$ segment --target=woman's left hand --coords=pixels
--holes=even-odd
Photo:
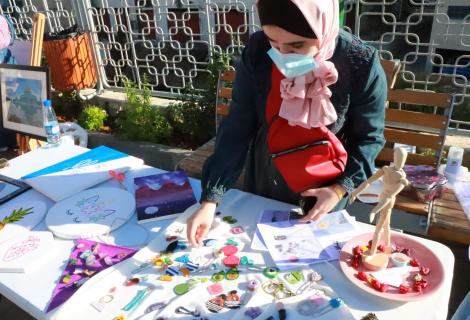
[[[317,198],[316,204],[314,206],[307,214],[307,215],[300,219],[299,222],[307,222],[311,220],[315,221],[325,214],[329,212],[337,205],[340,200],[338,195],[335,190],[331,187],[324,187],[316,189],[309,189],[301,193],[303,197],[313,196]]]

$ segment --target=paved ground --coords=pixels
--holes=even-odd
[[[465,296],[470,290],[470,263],[468,259],[468,247],[463,245],[452,243],[444,243],[453,251],[455,258],[454,277],[453,279],[451,295],[449,303],[449,319]],[[30,320],[35,319],[3,297],[0,301],[0,320]],[[413,225],[416,227],[409,232],[422,236],[421,228],[419,226],[419,220],[416,216],[400,213],[393,216],[392,222],[392,227],[403,229],[404,225]],[[351,214],[356,215],[358,220],[363,220],[359,213],[365,211],[358,207],[351,207]],[[6,153],[0,153],[0,158],[11,158],[17,155],[13,152]]]

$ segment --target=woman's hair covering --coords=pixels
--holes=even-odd
[[[310,26],[299,7],[291,0],[258,0],[257,7],[261,25],[274,25],[280,27],[289,32],[303,37],[316,39],[317,38],[315,33]]]
[[[0,15],[0,49],[2,49],[6,48],[11,45],[14,41],[14,33],[15,33],[13,25],[11,21],[8,16]]]
[[[314,57],[319,66],[316,69],[304,75],[293,78],[286,78],[281,81],[281,95],[283,99],[279,113],[279,116],[288,120],[291,125],[299,125],[307,128],[325,126],[335,122],[337,118],[336,110],[330,100],[332,93],[328,87],[336,82],[338,78],[338,73],[336,68],[332,62],[328,60],[333,56],[336,45],[336,41],[339,31],[339,7],[338,0],[261,0],[260,2],[267,1],[271,4],[277,1],[294,4],[300,11],[318,40],[318,51]]]

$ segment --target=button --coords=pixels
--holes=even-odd
[[[187,293],[188,292],[190,288],[189,284],[185,283],[183,283],[175,286],[173,290],[175,294],[179,295],[183,295]]]
[[[232,268],[226,272],[225,277],[228,280],[234,280],[238,279],[239,275],[239,271],[235,268]]]
[[[264,269],[263,273],[267,278],[272,279],[276,277],[277,277],[278,273],[279,273],[279,269],[275,267],[268,267]]]
[[[222,252],[223,252],[225,256],[230,256],[236,254],[238,252],[238,248],[235,245],[231,244],[232,245],[228,245],[223,248],[222,247]]]
[[[234,255],[229,255],[231,256],[228,256],[223,259],[223,263],[226,267],[230,268],[234,268],[238,266],[240,263],[240,258]]]

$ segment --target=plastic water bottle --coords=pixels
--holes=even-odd
[[[455,181],[459,174],[462,162],[463,157],[464,149],[460,147],[453,146],[451,147],[450,147],[447,159],[447,163],[445,169],[445,175],[449,181],[450,182],[451,182]]]
[[[44,128],[46,133],[48,145],[51,146],[55,146],[59,145],[60,139],[60,131],[58,122],[50,100],[44,100],[43,105],[44,106],[43,110]]]
[[[323,306],[315,310],[311,315],[311,317],[316,318],[320,317],[325,314],[331,311],[336,310],[342,306],[344,302],[341,298],[332,298]]]

